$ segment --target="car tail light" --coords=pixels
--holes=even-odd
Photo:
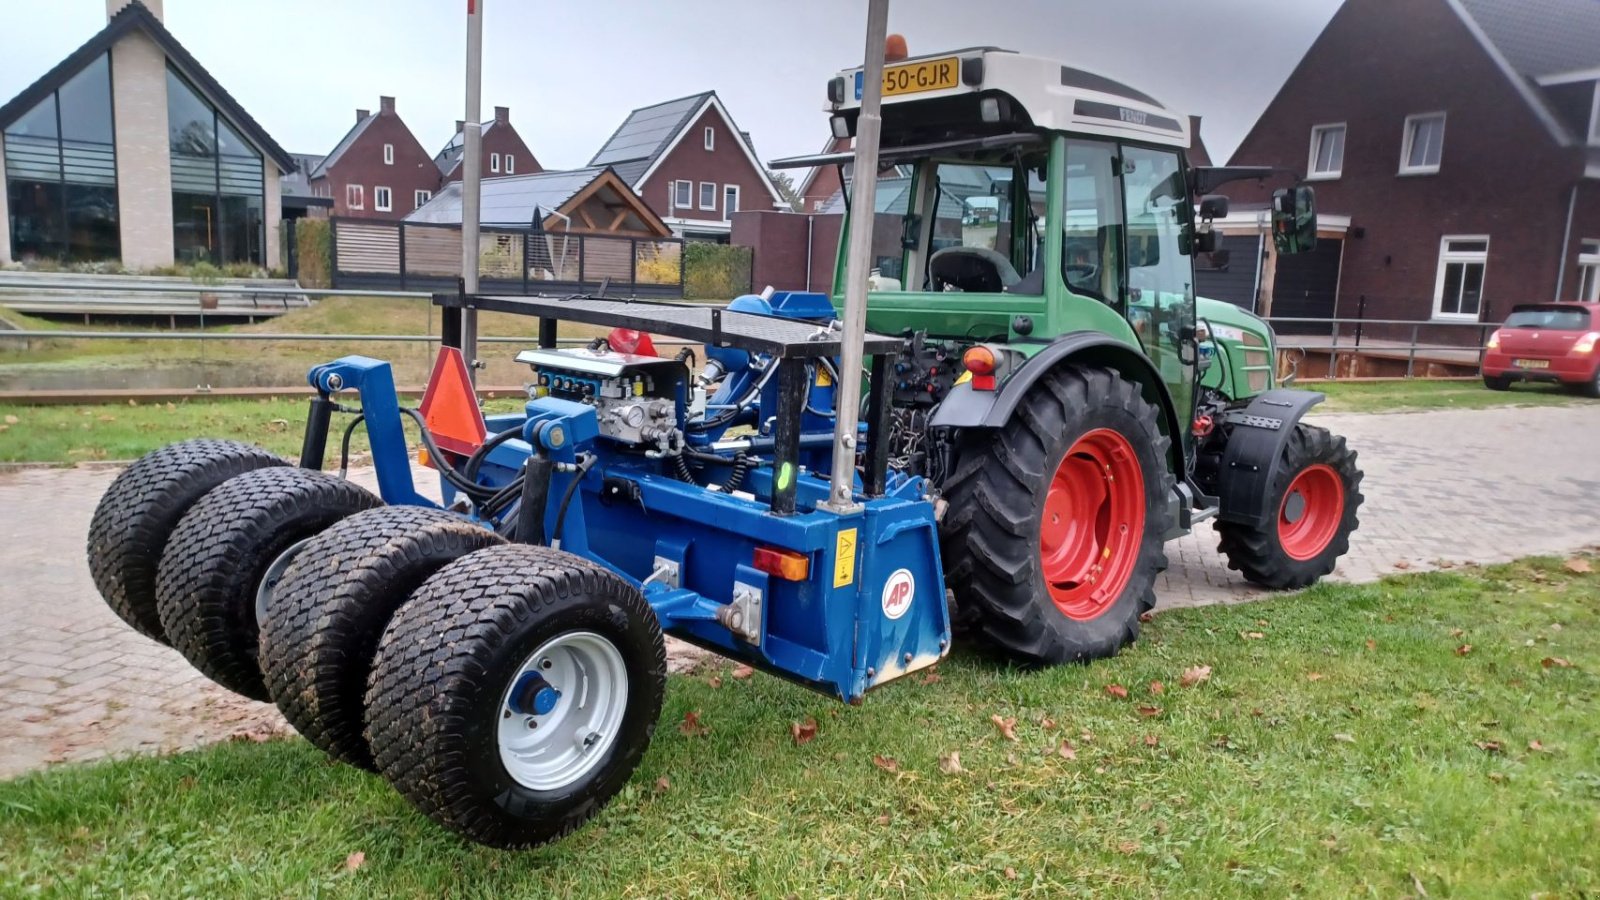
[[[963,354],[962,363],[967,372],[972,375],[971,384],[974,390],[991,391],[995,389],[995,373],[998,363],[995,352],[989,346],[977,345],[970,348]]]
[[[1573,352],[1584,354],[1592,353],[1595,348],[1598,341],[1600,343],[1600,332],[1594,332],[1592,331],[1585,334],[1579,338],[1572,348]]]
[[[753,565],[756,569],[778,578],[791,581],[805,581],[809,576],[809,557],[805,554],[790,550],[768,547],[757,547],[754,551]]]
[[[1501,331],[1497,329],[1489,336],[1486,345],[1487,349],[1495,349],[1499,348]]]

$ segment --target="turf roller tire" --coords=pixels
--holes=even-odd
[[[1360,525],[1356,514],[1364,498],[1359,489],[1364,475],[1356,464],[1357,454],[1347,446],[1345,439],[1322,428],[1299,423],[1284,448],[1280,468],[1268,489],[1267,507],[1274,513],[1263,527],[1218,520],[1219,550],[1227,557],[1230,568],[1240,571],[1248,581],[1272,589],[1294,589],[1308,586],[1332,571],[1338,559],[1349,550],[1349,537]],[[1301,493],[1299,516],[1291,511],[1291,487]]]
[[[352,514],[378,506],[382,502],[366,490],[328,474],[295,468],[272,468],[240,474],[207,494],[180,521],[162,556],[156,586],[158,613],[170,643],[197,669],[223,687],[256,700],[270,700],[258,661],[257,590],[269,568],[285,551]]]
[[[114,480],[96,507],[88,533],[87,552],[92,581],[110,608],[135,630],[159,642],[168,643],[157,610],[155,591],[158,563],[169,538],[184,514],[204,495],[223,482],[246,471],[289,465],[263,448],[230,440],[194,439],[171,444],[144,455]]]
[[[443,510],[410,506],[387,506],[360,512],[331,526],[305,545],[274,592],[272,610],[261,625],[259,656],[270,694],[290,724],[311,743],[338,760],[369,770],[376,768],[364,735],[364,699],[374,654],[392,615],[425,580],[451,561],[504,540],[489,530]]]
[[[976,624],[979,635],[1011,659],[1026,664],[1047,665],[1112,656],[1138,636],[1139,616],[1154,605],[1153,581],[1166,565],[1163,537],[1173,480],[1168,465],[1169,442],[1158,426],[1159,410],[1142,396],[1139,386],[1109,368],[1066,366],[1048,372],[1033,385],[1002,428],[969,436],[945,489],[949,505],[941,530],[941,550],[956,601]],[[1105,477],[1093,460],[1102,457],[1126,476],[1119,483]],[[1071,582],[1063,581],[1061,568],[1074,568],[1069,558],[1082,558],[1084,565]],[[1100,506],[1087,497],[1102,496]]]
[[[523,848],[558,838],[580,827],[620,790],[646,750],[659,718],[666,678],[664,641],[656,616],[637,590],[609,571],[570,554],[543,547],[513,544],[481,550],[450,564],[427,581],[393,617],[380,643],[366,697],[367,737],[382,775],[432,821],[473,841],[499,848]],[[539,714],[550,728],[592,706],[604,708],[607,692],[619,716],[593,748],[589,768],[554,786],[531,786],[512,772],[501,749],[506,728],[523,728],[524,714],[511,711],[506,700],[528,675],[540,672],[544,651],[557,643],[591,639],[614,655],[615,667],[579,670],[618,672],[617,679],[559,677],[571,669],[555,664],[550,685],[562,693],[560,701]],[[625,700],[615,690],[624,677]]]

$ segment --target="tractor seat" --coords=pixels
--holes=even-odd
[[[934,253],[930,259],[929,270],[935,290],[944,290],[946,285],[961,292],[999,293],[1022,279],[1005,256],[989,248],[955,246],[942,249]]]

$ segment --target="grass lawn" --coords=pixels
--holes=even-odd
[[[1295,386],[1325,393],[1328,399],[1318,410],[1329,412],[1386,412],[1443,409],[1473,409],[1508,406],[1559,405],[1597,402],[1572,394],[1559,385],[1517,383],[1505,392],[1490,391],[1478,380],[1395,379],[1374,382],[1304,381]]]
[[[301,740],[230,744],[173,756],[64,767],[0,784],[0,894],[478,896],[1287,896],[1576,896],[1600,883],[1594,836],[1600,829],[1600,575],[1575,573],[1554,559],[1398,578],[1367,586],[1328,586],[1255,604],[1177,611],[1156,617],[1137,646],[1115,660],[1038,672],[1015,671],[968,653],[942,663],[935,678],[910,677],[849,708],[762,674],[740,681],[726,668],[671,679],[662,727],[634,780],[589,826],[559,844],[516,855],[467,846],[425,822],[378,778],[328,762]],[[797,744],[790,725],[816,720],[815,740]],[[690,736],[676,726],[692,710],[709,730]],[[1185,672],[1204,666],[1209,677],[1185,687]]]

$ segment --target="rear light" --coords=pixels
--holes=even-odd
[[[995,389],[995,374],[998,364],[995,352],[987,346],[977,345],[970,348],[963,354],[962,365],[971,376],[971,385],[974,390],[991,391]]]
[[[768,547],[757,547],[754,552],[753,565],[756,569],[778,578],[791,581],[806,581],[809,576],[809,557],[805,554],[790,550]]]
[[[1486,348],[1492,350],[1498,348],[1500,343],[1500,336],[1501,332],[1497,328],[1489,337],[1487,341]]]
[[[1574,352],[1584,354],[1592,353],[1595,348],[1597,341],[1600,341],[1600,332],[1589,332],[1580,337],[1572,348]]]

